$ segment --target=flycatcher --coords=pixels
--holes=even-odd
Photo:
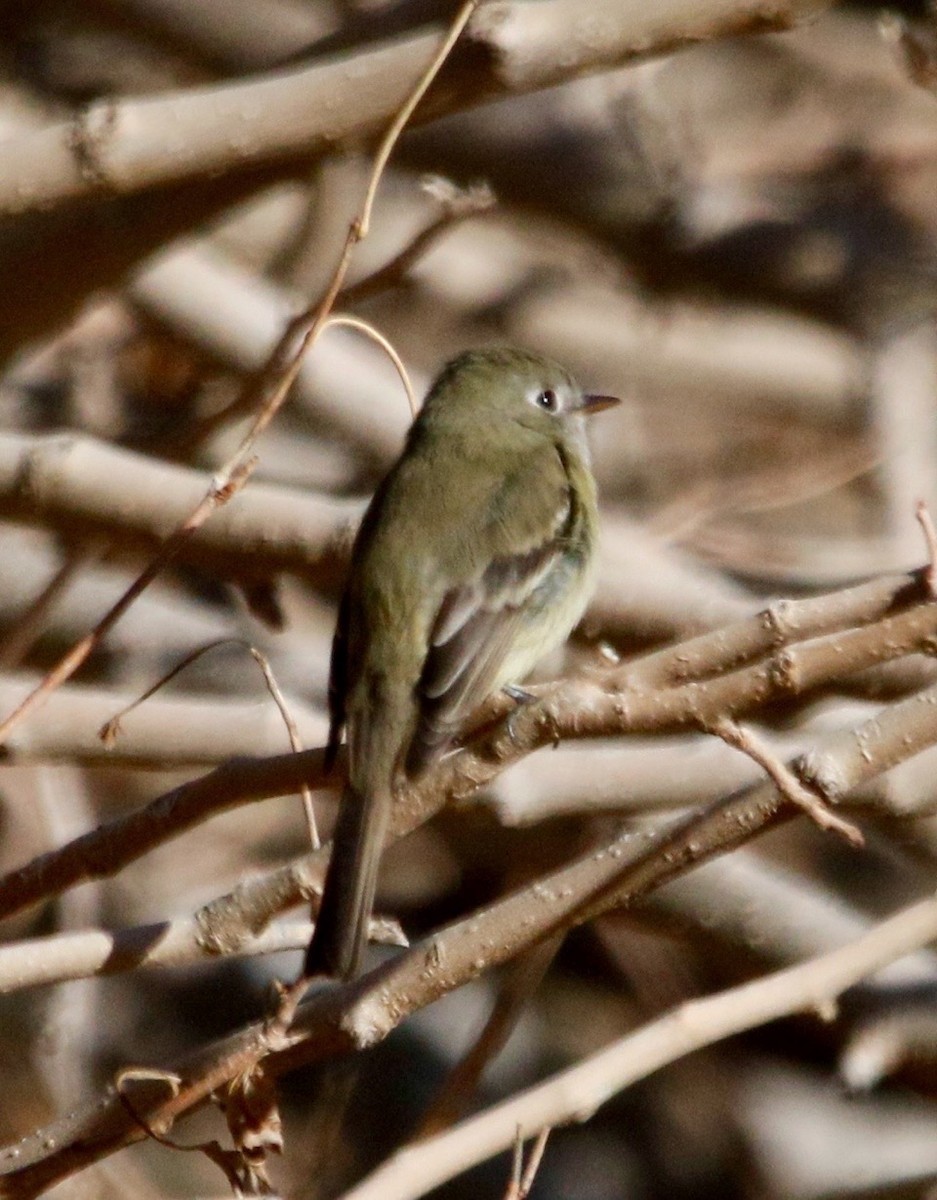
[[[595,484],[589,466],[584,417],[618,403],[613,397],[585,394],[563,367],[532,353],[506,348],[465,353],[442,369],[410,431],[402,454],[374,495],[356,538],[332,649],[329,692],[330,726],[327,762],[333,762],[343,731],[347,730],[348,772],[316,926],[306,957],[305,973],[348,978],[357,972],[366,937],[394,789],[401,779],[414,780],[443,754],[472,711],[497,690],[520,684],[541,658],[564,641],[583,613],[593,585],[598,521]]]

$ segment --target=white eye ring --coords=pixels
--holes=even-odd
[[[553,413],[557,411],[559,407],[559,400],[556,391],[550,387],[537,392],[534,398],[535,405],[545,411]]]

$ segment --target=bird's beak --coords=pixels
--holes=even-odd
[[[607,395],[589,394],[584,394],[579,404],[574,409],[588,416],[615,406],[621,402],[619,398]]]

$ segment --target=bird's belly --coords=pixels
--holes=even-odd
[[[594,572],[589,565],[577,560],[555,570],[528,598],[523,617],[505,657],[493,691],[506,685],[521,683],[541,660],[564,643],[584,612],[593,588]]]

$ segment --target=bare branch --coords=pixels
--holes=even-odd
[[[287,1034],[278,1023],[251,1027],[202,1052],[178,1068],[187,1086],[169,1102],[160,1093],[137,1108],[154,1127],[194,1108],[226,1079],[263,1057],[273,1074],[349,1049],[374,1045],[410,1014],[486,970],[510,959],[540,940],[643,895],[697,864],[744,843],[760,831],[794,813],[771,785],[763,784],[726,800],[676,826],[636,842],[627,834],[595,848],[518,892],[437,932],[420,944],[353,983],[320,992],[301,1005]],[[0,1196],[48,1185],[141,1136],[113,1096],[105,1096],[99,1105],[20,1142],[0,1155]],[[867,754],[846,757],[837,778],[843,792],[877,774],[893,752],[896,731],[909,729],[909,700],[857,731]],[[929,729],[917,726],[916,736],[902,737],[903,752],[910,756],[923,743],[937,741],[937,719],[932,712]],[[888,949],[879,966],[899,957],[889,931]],[[907,946],[911,950],[934,936],[932,932]],[[929,921],[937,919],[934,902],[928,902]],[[867,937],[880,946],[877,929]],[[933,710],[936,688],[926,705]]]
[[[166,97],[98,102],[76,122],[63,122],[10,140],[0,145],[0,210],[13,214],[105,191],[124,193],[154,185],[293,156],[315,157],[343,142],[376,136],[403,107],[439,50],[442,38],[431,32],[305,69],[278,72],[246,82],[179,91]],[[576,36],[581,10],[577,0],[551,0],[545,5],[519,2],[490,4],[477,17],[471,29],[470,69],[452,74],[423,111],[429,117],[490,98],[552,86],[564,80],[672,50],[677,46],[750,29],[784,28],[827,7],[830,0],[787,0],[766,12],[762,0],[711,0],[691,6],[684,0],[671,0],[646,12],[619,0],[596,0],[589,15],[603,36]]]
[[[43,898],[88,879],[107,877],[159,844],[180,834],[211,815],[253,800],[295,792],[305,783],[315,788],[325,782],[321,749],[263,760],[233,759],[204,777],[174,789],[146,807],[88,833],[0,879],[0,914],[9,915]]]
[[[5,434],[0,439],[0,496],[6,515],[48,525],[67,535],[86,537],[100,531],[143,549],[153,549],[182,522],[206,490],[211,478],[204,472],[165,463],[82,436]],[[180,558],[220,573],[261,575],[283,569],[313,570],[335,579],[348,552],[363,504],[313,496],[300,490],[258,483],[238,495],[179,550]]]
[[[242,937],[239,927],[226,931],[219,919],[210,930],[198,915],[113,931],[91,929],[16,941],[0,945],[0,994],[94,976],[117,974],[145,967],[171,968],[226,958],[250,957],[304,949],[310,939],[313,927],[310,921],[277,922],[255,935]],[[370,921],[369,938],[378,943],[402,947],[408,944],[397,921],[377,916]],[[228,910],[232,927],[239,925],[240,914],[232,908]]]
[[[937,605],[925,603],[884,618],[873,625],[783,648],[778,654],[728,673],[655,691],[627,688],[627,672],[596,679],[572,680],[532,689],[539,700],[511,713],[510,731],[503,720],[478,740],[448,758],[421,783],[407,790],[396,805],[393,821],[395,837],[426,821],[449,800],[468,798],[525,755],[560,738],[605,737],[626,732],[661,732],[701,726],[777,699],[806,695],[851,671],[928,646],[937,632]],[[86,879],[114,873],[133,859],[213,813],[265,796],[277,795],[287,777],[294,792],[304,781],[313,787],[323,784],[321,751],[262,762],[237,760],[156,800],[145,809],[104,826],[0,879],[0,915],[8,914]],[[852,788],[933,744],[937,737],[937,718],[932,701],[937,685],[895,705],[853,731],[827,736],[823,751],[813,750],[796,764],[801,779],[835,804]],[[486,706],[494,717],[507,706],[498,698]],[[717,633],[711,644],[722,647]]]
[[[864,844],[863,835],[856,825],[835,813],[817,796],[813,793],[779,760],[762,740],[730,719],[720,718],[706,728],[730,745],[746,754],[761,766],[778,789],[786,798],[799,807],[821,828],[838,832],[854,847],[861,848]]]
[[[49,700],[44,717],[26,720],[12,732],[6,746],[9,762],[66,761],[91,764],[206,766],[236,755],[260,755],[277,752],[283,745],[283,729],[270,705],[261,700],[230,700],[213,696],[172,696],[153,700],[121,722],[121,737],[115,745],[105,746],[98,735],[100,728],[129,702],[126,693],[112,689],[73,685],[60,688]],[[326,713],[292,700],[291,704],[306,743],[321,744],[327,733]],[[34,686],[36,680],[0,676],[0,707],[13,709]]]
[[[899,912],[855,941],[821,957],[712,996],[690,1002],[569,1069],[442,1134],[397,1152],[358,1186],[345,1193],[343,1200],[413,1200],[495,1153],[510,1148],[515,1136],[534,1137],[545,1128],[588,1119],[601,1105],[624,1088],[694,1050],[775,1019],[803,1011],[827,1011],[844,991],[884,966],[937,937],[937,899],[928,899]]]

